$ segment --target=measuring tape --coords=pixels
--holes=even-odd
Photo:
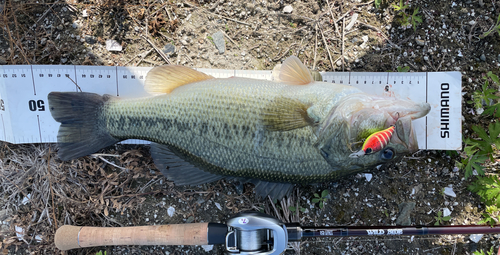
[[[67,65],[6,65],[0,67],[0,140],[15,144],[30,143],[57,143],[57,135],[60,124],[53,119],[48,108],[47,95],[53,91],[80,91],[114,95],[121,97],[143,97],[150,96],[143,87],[146,76],[151,67],[74,66]],[[456,150],[461,149],[462,136],[461,131],[461,72],[400,73],[348,72],[323,72],[322,76],[324,81],[354,86],[369,94],[392,96],[397,98],[430,103],[432,108],[431,112],[425,117],[414,121],[414,126],[416,131],[420,149],[447,150]],[[207,69],[199,68],[197,70],[218,78],[227,78],[232,76],[271,80],[273,71]],[[145,144],[150,142],[139,140],[128,140],[121,143]]]

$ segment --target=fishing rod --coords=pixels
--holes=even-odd
[[[403,226],[355,226],[351,227],[345,226],[324,227],[302,226],[297,223],[283,223],[274,217],[258,212],[242,212],[229,219],[226,224],[216,223],[197,223],[126,227],[87,227],[64,225],[57,230],[55,236],[55,245],[59,250],[68,250],[78,248],[113,245],[200,245],[225,244],[227,252],[234,254],[251,255],[277,255],[283,253],[287,247],[288,242],[302,241],[304,238],[321,237],[376,236],[429,235],[460,234],[487,234],[500,233],[500,225],[491,226],[485,225],[422,226],[407,227]]]

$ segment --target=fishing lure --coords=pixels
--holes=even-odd
[[[390,127],[384,130],[376,132],[370,135],[364,142],[360,151],[350,154],[349,157],[354,158],[365,155],[374,153],[379,151],[383,149],[389,142],[393,134],[395,129],[395,125],[391,125]]]

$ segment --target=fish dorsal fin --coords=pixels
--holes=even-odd
[[[287,131],[312,125],[316,124],[316,121],[308,115],[307,109],[310,107],[308,106],[298,100],[289,98],[282,97],[278,97],[271,103],[266,106],[263,111],[263,124],[265,128],[270,131]]]
[[[314,81],[313,78],[308,69],[298,58],[294,56],[289,56],[283,63],[280,71],[279,80],[286,83],[294,85],[305,85],[310,83]]]
[[[154,94],[158,94],[169,93],[178,87],[195,82],[204,80],[213,79],[214,77],[195,70],[188,67],[181,66],[175,65],[166,65],[153,68],[153,69],[148,72],[145,83],[145,90],[149,93]]]

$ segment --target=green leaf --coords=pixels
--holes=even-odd
[[[328,196],[329,192],[328,190],[323,190],[321,196],[322,198],[326,198],[324,197]]]
[[[306,210],[306,208],[300,208],[300,211],[304,213]]]
[[[437,226],[440,224],[439,220],[438,222],[437,220],[434,225]]]
[[[296,210],[297,209],[293,206],[291,206],[287,208],[292,212],[295,212]]]
[[[313,198],[312,201],[313,203],[317,203],[321,200],[318,198]]]
[[[489,71],[487,74],[487,76],[491,78],[493,81],[499,85],[500,85],[500,81],[497,75],[493,74],[492,71]],[[499,17],[500,19],[500,14]]]
[[[320,197],[318,193],[314,193],[314,197],[320,198],[318,197]]]
[[[319,205],[320,209],[323,209],[324,205],[323,201],[321,201]]]
[[[451,220],[452,217],[451,216],[447,216],[442,218],[443,221],[447,221]]]

